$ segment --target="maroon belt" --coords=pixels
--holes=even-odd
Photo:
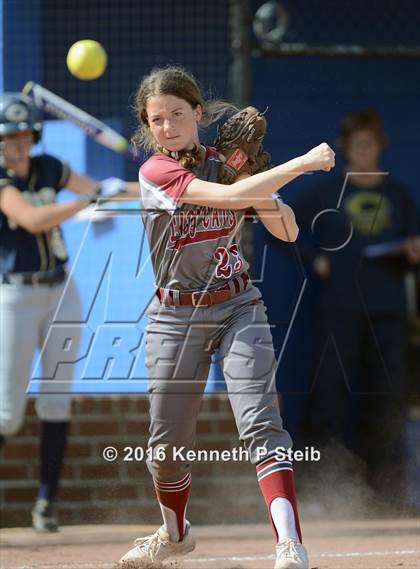
[[[250,279],[249,275],[246,272],[236,277],[223,286],[217,289],[204,291],[184,292],[175,293],[175,291],[171,290],[166,290],[167,302],[171,305],[188,305],[198,307],[205,307],[225,302],[233,297],[240,292],[245,289]],[[160,287],[157,291],[157,295],[161,303],[164,303],[165,293],[165,289]],[[177,303],[175,299],[176,295],[179,298]]]

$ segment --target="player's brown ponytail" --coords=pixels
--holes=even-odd
[[[192,170],[199,165],[201,160],[200,149],[196,147],[190,150],[182,150],[177,153],[171,153],[166,149],[159,146],[152,135],[149,127],[146,108],[148,99],[153,96],[162,95],[172,95],[187,101],[194,110],[199,104],[204,112],[198,127],[205,127],[215,122],[228,113],[233,114],[238,110],[233,104],[219,100],[205,101],[198,83],[192,75],[181,67],[169,66],[155,69],[140,82],[135,98],[135,111],[140,125],[132,138],[133,145],[147,152],[161,152],[176,158],[181,166]]]

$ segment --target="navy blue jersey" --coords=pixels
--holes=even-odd
[[[397,242],[420,233],[418,222],[419,218],[414,202],[405,186],[391,176],[384,176],[381,183],[371,188],[361,188],[352,184],[350,175],[345,186],[343,176],[331,176],[303,196],[294,209],[301,232],[299,243],[302,254],[311,265],[315,255],[327,255],[331,264],[331,278],[325,283],[328,302],[332,311],[337,311],[334,300],[338,302],[340,310],[354,311],[361,307],[360,296],[368,310],[372,312],[392,312],[405,310],[405,295],[404,274],[407,267],[403,256],[386,256],[370,257],[367,252],[369,246]]]
[[[19,226],[0,211],[0,274],[51,270],[67,261],[67,254],[60,228],[56,227],[46,232],[34,235]],[[56,195],[66,184],[69,178],[70,170],[67,164],[56,158],[49,155],[44,154],[31,158],[30,170],[26,179],[16,177],[13,171],[0,167],[0,188],[11,185],[17,188],[28,202],[36,206],[41,206],[56,202]]]

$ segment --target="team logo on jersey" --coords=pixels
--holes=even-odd
[[[195,243],[219,239],[220,237],[227,236],[235,230],[237,226],[237,219],[236,214],[233,210],[220,209],[216,209],[205,207],[197,207],[186,210],[178,210],[172,217],[170,227],[169,240],[167,249],[173,249],[178,250],[184,247]]]
[[[374,236],[380,234],[392,225],[392,206],[390,201],[385,195],[372,191],[361,191],[356,194],[349,196],[345,202],[345,208],[355,228],[360,234]]]

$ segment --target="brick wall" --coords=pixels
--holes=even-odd
[[[149,422],[147,399],[143,396],[75,398],[69,445],[62,480],[60,495],[60,520],[64,524],[99,523],[160,523],[159,509],[156,504],[150,477],[144,462],[125,462],[121,459],[109,464],[101,457],[104,447],[112,445],[123,455],[124,446],[146,446]],[[249,463],[244,461],[224,463],[196,463],[193,472],[193,483],[188,516],[196,523],[239,522],[266,521],[265,507],[257,486],[254,467]],[[25,422],[19,434],[9,439],[0,452],[0,475],[1,527],[30,526],[30,511],[37,492],[39,424],[32,400],[28,406]],[[228,400],[226,395],[209,395],[204,398],[198,424],[197,449],[229,449],[239,446],[236,428]]]

